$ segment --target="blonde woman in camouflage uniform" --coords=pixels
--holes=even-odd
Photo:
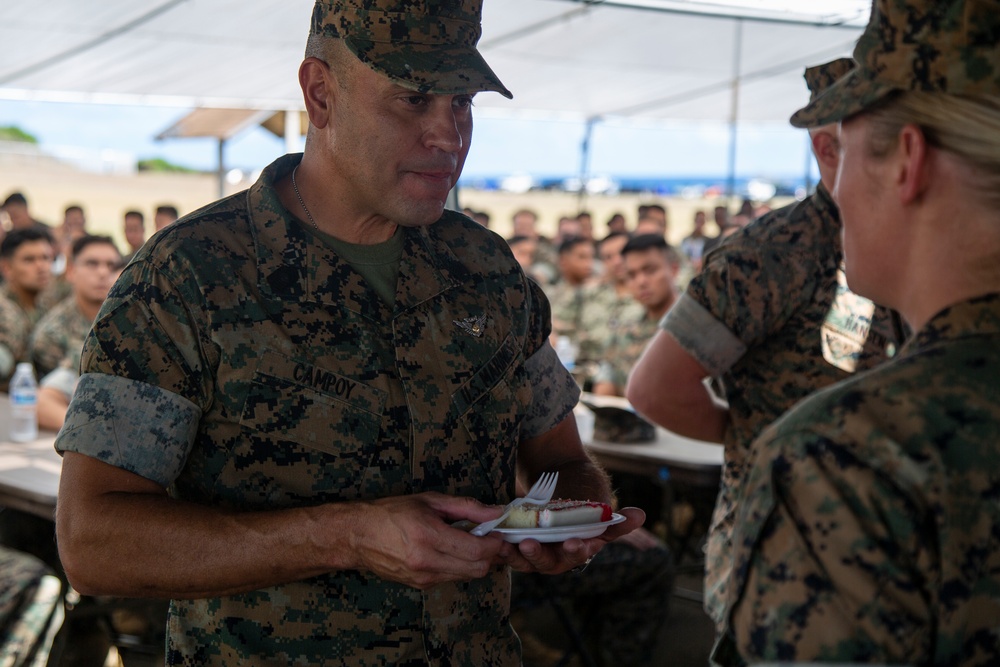
[[[771,660],[966,666],[1000,664],[1000,263],[1000,4],[997,0],[877,0],[870,23],[853,53],[860,67],[792,118],[795,125],[841,122],[842,159],[834,193],[843,217],[847,278],[852,289],[901,312],[915,333],[895,360],[819,393],[800,404],[753,445],[750,475],[740,502],[729,625],[740,655],[748,662]]]

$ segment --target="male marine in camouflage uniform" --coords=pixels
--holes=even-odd
[[[605,349],[599,370],[594,379],[594,394],[622,396],[629,373],[658,329],[659,322],[676,300],[675,282],[681,265],[681,259],[676,250],[667,244],[663,237],[657,234],[638,236],[630,240],[622,249],[624,271],[634,298],[643,310],[641,314],[622,324],[612,335]]]
[[[1000,121],[1000,55],[995,37],[1000,29],[1000,1],[879,0],[854,53],[859,68],[791,118],[799,127],[840,121],[851,126],[854,170],[873,169],[848,185],[838,182],[837,196],[845,216],[854,253],[847,260],[858,286],[900,306],[917,331],[895,359],[805,399],[754,443],[735,533],[730,625],[740,656],[748,662],[770,661],[972,666],[1000,664],[1000,465],[1000,277],[995,268],[1000,239],[993,187],[967,186],[998,172],[997,140],[972,148],[969,140]],[[928,286],[939,281],[941,269],[966,275],[957,288],[930,296]],[[861,245],[877,246],[880,233],[901,248],[925,247],[890,259]],[[961,220],[941,220],[940,211],[968,204],[971,215]],[[873,139],[876,124],[885,124],[896,145],[877,154],[872,146],[886,146],[884,133]],[[941,235],[976,230],[977,248]],[[875,210],[893,229],[874,229]],[[983,274],[975,270],[986,259],[992,268]],[[919,192],[907,202],[899,192]]]
[[[480,1],[321,0],[315,4],[306,55],[298,73],[311,123],[304,154],[277,159],[248,191],[226,198],[176,222],[142,247],[111,292],[85,345],[82,376],[56,446],[65,453],[57,526],[61,556],[69,578],[81,592],[172,597],[166,657],[170,665],[519,665],[519,644],[508,622],[509,566],[525,571],[562,572],[581,565],[605,544],[641,524],[642,511],[622,509],[628,520],[598,538],[543,545],[531,540],[512,546],[495,534],[480,539],[450,525],[457,520],[491,520],[513,496],[516,467],[530,481],[546,470],[560,470],[558,495],[611,500],[609,484],[582,449],[571,411],[579,392],[547,343],[549,324],[545,296],[525,276],[500,237],[442,205],[461,172],[471,137],[471,97],[483,89],[509,94],[474,48],[480,33]]]
[[[79,361],[80,352],[98,311],[122,267],[122,257],[111,237],[87,235],[73,241],[71,259],[66,271],[66,277],[72,291],[70,296],[57,304],[40,319],[31,337],[31,358],[39,377],[43,377],[58,368],[67,359]]]
[[[576,343],[582,332],[582,313],[586,298],[586,289],[591,283],[595,255],[592,241],[581,236],[573,236],[564,240],[558,248],[559,282],[545,288],[551,304],[554,331],[559,335],[569,335]]]
[[[629,290],[621,253],[630,238],[626,232],[611,233],[597,244],[597,253],[603,272],[599,282],[586,288],[580,319],[581,324],[580,341],[581,357],[593,361],[596,366],[605,356],[606,347],[619,330],[642,316],[644,310]],[[587,374],[592,381],[596,368]]]
[[[853,373],[882,362],[897,343],[888,312],[852,293],[846,286],[838,211],[828,192],[834,183],[838,153],[836,125],[810,130],[822,180],[810,198],[762,216],[708,254],[704,266],[663,321],[659,332],[634,371],[627,394],[634,405],[649,418],[676,432],[726,445],[722,480],[706,548],[705,607],[719,627],[723,619],[731,567],[731,533],[749,445],[761,431],[802,398]],[[843,59],[806,70],[805,78],[813,97],[851,68],[851,60]],[[705,377],[720,377],[729,409],[718,407],[701,384]],[[697,406],[678,402],[698,399]],[[696,422],[694,431],[683,419]]]
[[[28,347],[32,329],[30,321],[23,313],[19,306],[0,293],[0,388],[5,390],[16,366],[17,362],[26,360]]]

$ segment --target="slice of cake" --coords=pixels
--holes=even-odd
[[[500,528],[536,528],[588,524],[609,521],[612,516],[612,510],[608,504],[597,502],[569,500],[554,500],[543,506],[531,504],[525,504],[514,508],[506,520],[501,524]]]

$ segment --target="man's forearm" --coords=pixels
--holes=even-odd
[[[81,593],[141,597],[204,598],[249,591],[342,570],[360,570],[422,590],[446,582],[485,577],[503,544],[502,540],[478,538],[450,526],[463,518],[479,523],[496,517],[500,510],[469,498],[430,492],[365,501],[339,502],[300,508],[258,512],[240,512],[212,508],[168,497],[164,489],[150,480],[83,455],[67,452],[64,460],[57,515],[57,533],[61,558],[70,581]]]
[[[338,530],[339,519],[331,506],[268,512],[237,513],[221,511],[172,499],[164,495],[114,493],[87,501],[86,507],[59,508],[60,514],[70,513],[70,517],[61,517],[58,536],[63,563],[74,586],[83,593],[136,597],[203,598],[243,592],[305,578],[351,565],[347,562],[337,562],[337,555],[350,553],[329,543],[333,537],[347,535],[346,527]]]

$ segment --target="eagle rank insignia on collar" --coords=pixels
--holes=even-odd
[[[469,317],[459,320],[453,320],[454,324],[467,333],[477,338],[482,336],[485,330],[486,323],[488,319],[486,315],[481,315],[477,316]]]

